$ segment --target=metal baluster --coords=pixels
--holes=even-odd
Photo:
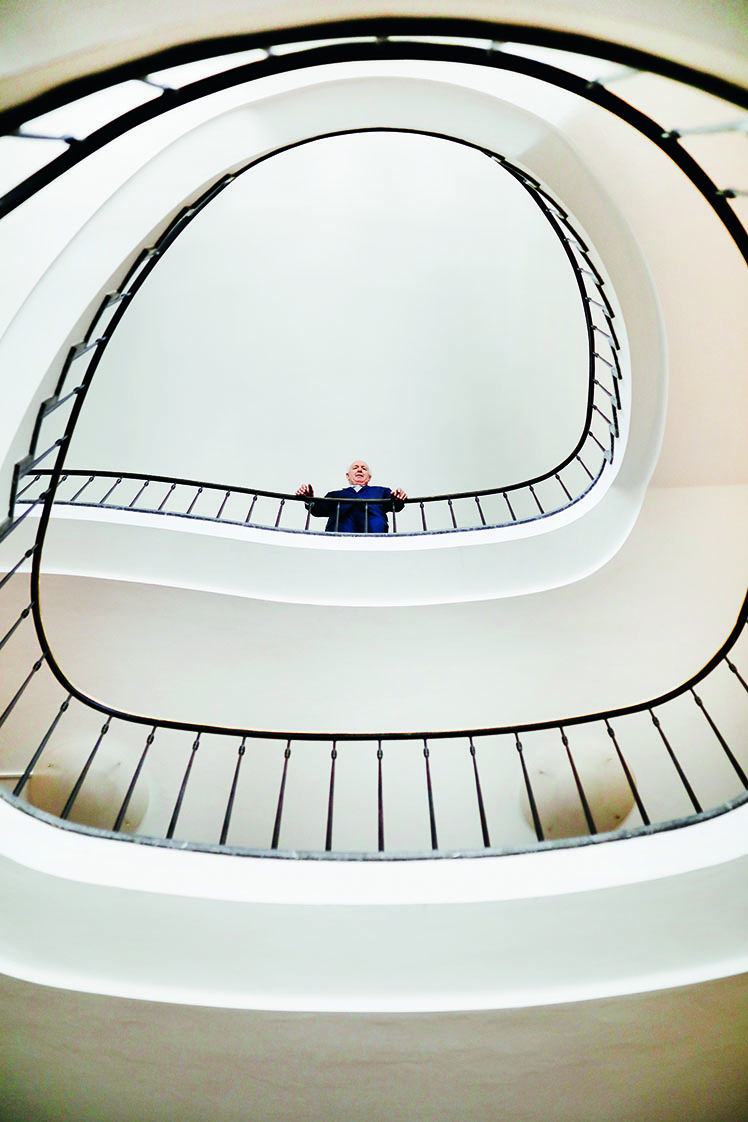
[[[569,491],[566,486],[561,479],[559,474],[557,472],[554,477],[557,481],[563,490],[567,498],[571,503],[572,497]]]
[[[239,747],[236,764],[224,819],[219,841],[219,845],[225,845],[230,824],[239,776],[240,769],[246,749],[246,736],[244,736]]]
[[[476,791],[484,847],[490,847],[490,842],[481,787],[477,766],[476,751],[472,736],[469,738],[470,744],[470,754],[472,759],[476,789]]]
[[[393,533],[397,533],[397,523],[396,519],[397,513],[395,510],[393,505],[392,515],[393,517]]]
[[[378,742],[377,754],[378,768],[378,783],[377,787],[378,793],[378,852],[384,852],[384,826],[383,803],[383,781],[382,766],[383,752],[380,739]]]
[[[306,507],[306,517],[304,527],[304,531],[308,531],[309,527],[311,515],[311,511],[310,507]]]
[[[2,540],[8,537],[26,518],[35,508],[40,502],[44,501],[49,494],[51,489],[48,489],[41,493],[37,498],[30,502],[23,514],[14,520],[5,530]],[[1,588],[3,583],[0,583]]]
[[[538,812],[538,810],[524,756],[523,746],[517,733],[515,733],[516,748],[519,756],[532,817],[537,839],[539,841],[544,841],[544,833]]]
[[[730,670],[738,679],[746,690],[748,692],[748,685],[742,676],[733,662],[728,658],[725,659],[727,665]]]
[[[216,520],[220,520],[223,510],[229,497],[230,497],[231,491],[227,489],[223,500],[216,516]]]
[[[177,485],[176,483],[172,483],[170,487],[157,509],[161,512],[169,498],[175,489]]]
[[[598,832],[574,761],[570,748],[569,742],[564,730],[563,726],[559,726],[562,742],[564,746],[573,775],[582,806],[589,831],[592,836]]]
[[[70,812],[93,761],[98,751],[102,741],[109,729],[112,719],[110,715],[101,730],[94,746],[89,756],[68,797],[60,815],[61,819],[67,819]]]
[[[33,553],[37,549],[36,543],[35,545],[26,550],[21,558],[8,572],[0,581],[0,591],[4,586],[24,563]]]
[[[581,465],[591,480],[594,481],[594,477],[588,468],[579,455],[578,454],[575,458]]]
[[[186,512],[187,515],[191,514],[192,511],[199,497],[203,490],[203,486],[198,486],[196,493]]]
[[[603,452],[606,451],[605,447],[596,436],[592,430],[590,429],[588,434],[594,441]]]
[[[509,499],[506,490],[502,493],[505,501],[509,510],[512,521],[517,521],[516,516]]]
[[[90,475],[88,479],[83,485],[72,497],[68,502],[74,503],[83,492],[90,484],[95,479],[95,475]]]
[[[283,509],[285,503],[285,499],[281,499],[277,516],[274,525],[276,529],[279,525]]]
[[[284,754],[284,762],[274,825],[271,844],[271,849],[276,850],[278,846],[282,815],[289,758],[291,755],[290,740],[289,738]]]
[[[639,794],[633,774],[629,768],[627,763],[620,748],[614,731],[608,719],[605,717],[605,725],[609,736],[612,740],[625,775],[644,825],[649,825],[650,821]]]
[[[482,525],[485,526],[486,522],[481,506],[479,497],[475,495],[475,500],[481,520]]]
[[[249,524],[251,520],[252,513],[258,497],[257,495],[254,495],[249,508],[248,513],[245,519],[245,524]]]
[[[745,789],[748,789],[748,777],[728,745],[709,713],[701,697],[696,692],[692,686],[690,690],[696,704],[700,709],[711,728],[717,738]]]
[[[145,745],[126,793],[115,820],[113,827],[113,832],[118,832],[122,825],[136,784],[140,775],[150,748],[154,740],[157,726],[154,725],[151,730],[146,739]]]
[[[448,498],[448,505],[451,517],[453,528],[457,529],[457,524],[454,512],[452,500]]]
[[[2,726],[25,691],[32,678],[39,670],[43,663],[45,657],[43,654],[34,664],[31,670],[18,690],[0,717],[0,727]]]
[[[138,492],[131,502],[128,505],[128,509],[132,508],[149,484],[149,480],[147,478]]]
[[[0,651],[2,649],[12,636],[23,621],[23,620],[27,618],[33,608],[34,602],[33,600],[26,608],[24,608],[15,622],[6,633],[0,642]]]
[[[600,388],[609,398],[613,399],[614,396],[612,392],[605,387],[597,378],[593,379],[594,384]]]
[[[427,526],[425,514],[425,510],[423,501],[421,501],[419,505],[420,505],[421,517],[422,523],[422,527],[423,531],[427,531]]]
[[[660,721],[656,716],[650,707],[649,712],[654,725],[658,732],[675,767],[678,774],[696,812],[701,813],[702,809],[684,772],[662,728]]]
[[[332,847],[333,814],[334,800],[335,773],[337,754],[336,741],[333,741],[333,745],[331,753],[331,762],[328,801],[328,808],[326,832],[325,845],[325,849],[328,853]]]
[[[340,502],[338,499],[336,506],[336,518],[335,523],[334,532],[338,532],[340,511]]]
[[[173,836],[181,809],[187,785],[195,758],[200,744],[201,732],[198,732],[192,746],[183,778],[177,798],[171,820],[165,836],[170,840]]]
[[[102,505],[106,502],[117,487],[122,481],[122,477],[118,477],[113,485],[100,501],[100,505]]]
[[[425,764],[430,830],[431,844],[433,851],[438,849],[437,835],[433,800],[433,796],[430,767],[430,754],[427,741],[424,737],[424,744],[423,753]]]
[[[72,695],[68,694],[66,698],[61,705],[59,710],[26,767],[21,777],[14,788],[12,792],[14,796],[19,796],[28,779],[63,715],[67,711]]]
[[[538,498],[534,489],[534,486],[530,483],[529,487],[540,513],[544,514],[545,512]]]
[[[17,492],[16,496],[16,500],[19,500],[23,494],[37,483],[40,479],[41,475],[37,474],[32,481],[27,484],[27,485]]]

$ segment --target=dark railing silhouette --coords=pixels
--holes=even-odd
[[[429,529],[426,508],[442,507],[438,531],[502,526],[537,520],[559,512],[583,499],[613,462],[620,434],[622,371],[618,355],[620,345],[613,321],[616,316],[605,291],[604,280],[589,249],[561,204],[533,177],[494,152],[458,138],[438,136],[482,152],[513,177],[532,198],[558,238],[577,283],[588,342],[588,388],[584,422],[580,438],[563,460],[543,473],[529,479],[466,492],[418,498],[420,518],[407,521],[407,533],[434,533],[434,520]],[[175,216],[153,244],[143,249],[116,289],[104,295],[82,339],[69,349],[53,394],[40,406],[27,457],[17,465],[12,484],[9,517],[0,529],[0,540],[13,524],[16,496],[36,504],[41,496],[24,482],[55,450],[59,452],[58,465],[64,464],[85,396],[108,345],[132,301],[165,252],[197,216],[235,178],[287,148],[281,148],[250,162],[240,171],[221,178]],[[272,529],[300,529],[315,533],[307,519],[281,527],[280,522],[286,502],[294,506],[295,496],[262,489],[189,481],[198,491],[222,490],[253,497],[259,504],[254,524]],[[88,488],[98,477],[125,480],[128,474],[91,471],[86,474],[93,476],[72,499],[57,499],[54,481],[55,501],[78,503],[85,489],[89,497],[97,492]],[[279,509],[261,520],[265,499],[280,499]],[[142,474],[145,487],[151,482],[187,482]],[[111,505],[112,491],[100,492],[101,505]],[[416,130],[362,129],[350,132],[411,132]],[[46,477],[47,467],[39,469],[37,483]],[[495,500],[487,518],[485,506],[489,499]],[[325,138],[336,133],[305,140],[302,144]],[[459,523],[455,507],[459,502],[462,507]],[[189,504],[183,516],[193,516]],[[167,513],[176,513],[172,502]]]
[[[87,378],[70,376],[74,364],[88,354],[88,369],[98,361],[104,341],[151,260],[166,249],[190,215],[182,213],[157,245],[141,253],[116,292],[109,294],[83,341],[68,355],[54,394],[41,406],[28,456],[16,466],[10,513],[1,535],[20,542],[16,561],[0,580],[0,601],[5,603],[31,563],[30,595],[15,602],[18,611],[0,639],[0,652],[13,652],[34,623],[37,648],[9,691],[0,716],[0,736],[24,707],[38,705],[33,693],[42,678],[57,691],[44,730],[8,781],[14,784],[10,800],[18,807],[64,825],[75,814],[108,733],[114,728],[139,729],[143,735],[122,797],[107,828],[75,827],[106,836],[119,836],[148,767],[166,736],[183,737],[181,767],[163,815],[163,828],[138,841],[234,851],[232,840],[242,823],[238,807],[243,787],[267,769],[254,758],[261,743],[277,745],[277,772],[269,834],[258,850],[244,845],[239,852],[300,854],[283,848],[289,786],[298,758],[308,746],[322,743],[329,750],[324,778],[326,796],[322,814],[313,829],[321,854],[336,852],[336,825],[342,810],[338,773],[347,754],[364,746],[376,763],[369,793],[372,839],[363,856],[393,856],[389,777],[401,758],[403,745],[415,746],[422,763],[419,789],[406,802],[409,817],[421,803],[427,841],[419,855],[454,853],[454,847],[440,848],[441,794],[435,766],[442,745],[460,746],[473,792],[474,824],[481,840],[477,852],[492,853],[528,848],[515,842],[502,844],[503,817],[492,813],[493,790],[487,775],[492,758],[510,753],[520,778],[537,847],[552,844],[546,811],[531,759],[534,736],[550,736],[567,774],[583,824],[566,845],[667,829],[719,814],[746,802],[748,761],[745,736],[748,684],[735,648],[745,630],[748,597],[725,644],[699,672],[670,692],[631,706],[539,723],[464,730],[360,734],[263,731],[192,724],[114,710],[80,692],[64,675],[46,641],[39,596],[42,547],[76,412],[80,410]],[[644,134],[680,167],[717,213],[742,255],[748,260],[748,238],[729,202],[741,190],[718,187],[677,141],[687,130],[667,130],[611,93],[601,82],[590,82],[551,66],[472,46],[381,42],[305,50],[282,60],[270,56],[252,76],[324,62],[371,57],[426,57],[504,67],[552,82],[610,110]],[[741,88],[639,51],[561,33],[459,20],[384,20],[319,26],[316,34],[378,32],[480,34],[563,47],[646,67],[748,107],[748,93]],[[50,817],[28,805],[24,796],[64,724],[83,712],[104,719],[63,799],[58,816]],[[635,809],[623,830],[601,834],[576,743],[586,729],[607,745]],[[235,759],[210,839],[179,840],[189,816],[185,808],[203,760],[217,739],[233,746]],[[71,148],[66,162],[48,166],[1,201],[4,213],[111,138],[154,114],[151,108],[114,123]],[[664,803],[659,786],[653,794],[646,770],[656,751],[634,763],[643,723],[650,729],[661,760],[670,770],[678,794]],[[165,96],[172,106],[248,78],[248,73],[234,72]],[[676,711],[680,705],[700,726],[698,766],[678,742]],[[69,418],[62,436],[41,440],[40,433],[50,414],[65,415]],[[30,512],[42,509],[37,537],[27,543]],[[721,768],[721,796],[715,798],[712,779]],[[733,692],[726,709],[719,700],[727,684]],[[283,34],[288,41],[305,37],[309,29]],[[55,467],[39,467],[56,453]],[[314,839],[301,848],[317,852]],[[211,189],[222,190],[230,176]],[[355,810],[361,814],[359,790]]]
[[[547,721],[468,729],[370,733],[273,731],[185,722],[120,711],[85,695],[68,680],[47,643],[40,606],[40,551],[46,525],[0,581],[0,597],[5,599],[31,560],[31,591],[0,639],[0,652],[11,651],[24,633],[39,644],[1,704],[0,729],[6,759],[0,777],[13,785],[9,796],[17,807],[45,816],[26,801],[63,731],[91,739],[57,792],[59,821],[75,820],[78,801],[95,798],[96,761],[111,732],[117,741],[129,738],[132,749],[120,762],[129,770],[106,825],[77,824],[76,828],[155,843],[252,853],[341,854],[336,838],[337,822],[368,814],[367,839],[352,856],[515,852],[550,844],[578,844],[599,838],[631,836],[700,821],[748,801],[748,741],[734,730],[748,727],[748,681],[733,651],[743,632],[748,614],[748,597],[727,642],[699,672],[670,692],[632,705]],[[154,809],[141,834],[127,824],[135,801],[148,784],[148,774],[156,774],[167,801]],[[46,708],[42,734],[23,751],[6,736],[14,715],[33,713],[37,722]],[[599,804],[594,769],[601,761],[619,793],[620,809],[613,833],[609,810]],[[474,809],[463,810],[459,841],[450,820],[446,848],[439,829],[450,819],[453,790],[470,784]],[[291,825],[291,842],[284,841],[289,790],[302,768],[306,819]],[[191,827],[196,784],[211,791],[212,821]],[[698,722],[698,751],[681,733],[685,705],[690,707],[689,723]],[[517,840],[517,784],[525,809],[527,838]],[[310,755],[316,757],[317,814],[308,793]],[[421,840],[411,850],[387,840],[413,834],[420,820]],[[572,839],[557,826],[559,796],[572,826]],[[355,788],[337,783],[340,768],[360,773]],[[262,787],[262,800],[247,815],[247,793]],[[555,794],[550,797],[543,776],[549,770],[556,771]],[[223,792],[217,791],[216,763],[222,761]],[[92,712],[103,720],[96,734],[90,732]],[[508,778],[507,757],[514,759],[515,785]],[[159,754],[172,763],[164,776],[159,769]],[[267,824],[267,838],[260,838],[261,821]],[[226,752],[235,758],[227,771]]]

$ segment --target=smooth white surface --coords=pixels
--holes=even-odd
[[[745,841],[740,832],[745,809],[677,833],[584,849],[466,862],[419,862],[394,865],[280,862],[147,850],[58,833],[55,853],[67,855],[65,876],[23,869],[6,857],[0,864],[5,891],[13,890],[17,905],[7,917],[3,972],[40,983],[94,992],[228,1008],[416,1010],[520,1007],[636,992],[744,972]],[[50,868],[50,848],[41,836],[50,829],[0,803],[0,820],[14,816],[11,845],[28,857],[34,833],[42,843],[42,865]],[[51,907],[57,916],[55,942],[31,937]],[[69,879],[74,848],[83,859],[94,885]],[[139,890],[102,887],[120,875],[131,886],[136,866]],[[126,947],[105,935],[124,922],[129,933]],[[195,975],[194,954],[208,944],[212,952]],[[603,907],[610,927],[601,941],[597,919]],[[289,903],[259,903],[269,892],[275,902],[289,891]],[[336,954],[329,954],[330,924],[334,926]],[[239,931],[243,954],[233,953]],[[155,924],[160,932],[156,944],[149,936]],[[470,955],[454,953],[469,944]],[[682,839],[694,836],[694,849]]]

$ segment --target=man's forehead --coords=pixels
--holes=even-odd
[[[349,466],[349,471],[350,471],[357,467],[363,467],[368,471],[370,466],[364,461],[353,461]]]

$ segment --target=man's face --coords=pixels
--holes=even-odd
[[[351,485],[367,485],[371,477],[368,465],[363,461],[354,461],[350,466],[347,473],[347,479]]]

